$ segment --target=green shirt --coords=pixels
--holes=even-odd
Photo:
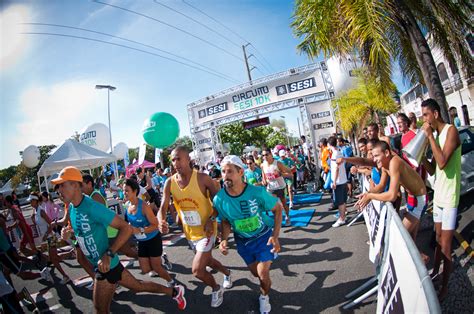
[[[263,216],[265,211],[271,211],[279,200],[266,191],[263,187],[247,184],[243,192],[237,196],[232,196],[227,193],[226,189],[221,189],[216,195],[213,200],[213,204],[222,219],[226,220],[231,224],[234,234],[242,238],[255,238],[267,232],[269,228],[266,224]]]
[[[434,193],[434,197],[433,204],[442,208],[457,208],[459,203],[460,196],[461,164],[461,145],[459,145],[452,154],[446,166],[441,170],[436,162]],[[437,144],[443,149],[447,139],[448,129],[453,125],[447,124],[445,126],[436,139]]]
[[[93,200],[88,196],[83,196],[81,203],[76,207],[71,203],[69,207],[71,225],[74,231],[78,243],[84,254],[94,267],[97,267],[97,263],[109,247],[109,245],[106,228],[108,227],[113,220],[116,214],[103,205]],[[118,256],[116,255],[111,259],[110,266],[111,269],[117,266],[119,262]]]

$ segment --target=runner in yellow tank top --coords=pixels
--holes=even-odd
[[[223,288],[230,288],[232,284],[230,276],[230,271],[218,261],[212,257],[212,251],[215,242],[217,231],[217,222],[207,223],[213,212],[211,200],[216,194],[219,188],[207,174],[199,173],[191,168],[189,154],[186,148],[182,146],[178,146],[171,152],[172,163],[177,172],[165,182],[161,205],[158,215],[160,230],[163,234],[168,232],[168,225],[166,221],[166,214],[168,210],[170,201],[170,197],[172,194],[174,204],[182,223],[184,232],[188,240],[189,244],[195,253],[192,266],[192,271],[194,276],[202,281],[213,289],[211,307],[217,307],[221,305],[223,301],[223,290],[216,282],[212,274],[206,270],[206,265],[224,274]]]

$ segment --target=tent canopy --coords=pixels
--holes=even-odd
[[[99,167],[116,161],[116,157],[114,155],[106,153],[86,145],[70,139],[68,139],[45,161],[38,172],[38,176],[43,176],[45,177],[60,171],[67,166],[74,166],[81,170],[91,169]]]
[[[14,189],[12,188],[12,184],[11,179],[0,189],[0,193],[4,194],[5,195],[9,195],[14,190],[19,193],[20,193],[25,190],[30,188],[30,187],[21,183]]]

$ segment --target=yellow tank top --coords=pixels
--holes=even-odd
[[[196,170],[193,170],[189,184],[185,188],[181,189],[177,182],[177,173],[171,177],[171,193],[173,197],[173,202],[182,222],[185,235],[188,240],[196,241],[206,237],[204,226],[213,211],[210,198],[202,193],[199,187],[198,180],[198,174]],[[217,223],[214,221],[214,235],[217,235]]]

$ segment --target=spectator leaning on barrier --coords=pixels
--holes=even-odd
[[[337,142],[336,137],[332,136],[328,138],[327,142],[331,152],[330,159],[331,175],[333,195],[332,199],[333,199],[334,208],[338,208],[339,212],[339,217],[332,227],[338,227],[345,224],[347,193],[347,177],[344,163],[338,165],[336,161],[338,158],[342,158],[343,156],[340,150],[337,146]]]
[[[456,225],[457,209],[459,204],[460,192],[461,166],[461,144],[458,131],[455,127],[444,122],[441,116],[439,104],[434,99],[428,99],[422,102],[422,108],[424,123],[422,129],[428,138],[431,149],[433,153],[433,159],[430,163],[425,157],[423,163],[430,174],[436,173],[436,180],[434,188],[433,213],[433,218],[435,225],[437,244],[434,257],[433,277],[438,275],[441,262],[443,260],[443,268],[441,289],[438,296],[440,300],[444,299],[448,292],[448,286],[449,276],[452,269],[451,244]],[[436,139],[433,134],[434,129],[437,133]]]

